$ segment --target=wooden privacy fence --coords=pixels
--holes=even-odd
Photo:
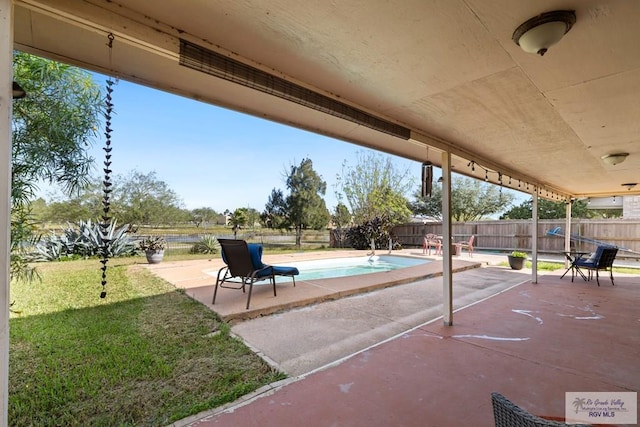
[[[533,224],[531,220],[497,220],[493,221],[463,222],[452,224],[452,242],[468,241],[471,235],[475,235],[474,248],[487,251],[506,252],[514,250],[531,252],[531,232]],[[595,250],[598,241],[628,249],[619,251],[618,258],[640,258],[640,220],[596,220],[574,219],[571,228],[572,241],[571,246],[577,250],[591,251]],[[422,237],[428,233],[442,235],[442,223],[411,223],[394,227],[392,232],[398,241],[405,247],[422,247]],[[538,252],[545,253],[558,252],[564,250],[564,238],[547,234],[558,226],[564,235],[567,231],[564,220],[538,220]]]

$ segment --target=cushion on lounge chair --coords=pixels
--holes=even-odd
[[[267,267],[262,261],[263,246],[259,244],[253,243],[249,243],[248,245],[251,256],[252,262],[256,270],[261,269]],[[295,267],[287,266],[271,266],[273,270],[273,274],[283,276],[293,276],[299,274],[299,270]],[[271,272],[265,273],[267,276]]]
[[[262,271],[268,265],[264,265],[261,261],[262,251],[262,246],[253,244],[254,246],[252,249],[252,244],[247,244],[250,254],[253,267],[257,272],[254,277],[258,278],[267,277],[271,275],[271,271],[266,270]],[[224,249],[221,253],[221,257],[224,263],[228,265],[229,264]]]
[[[299,275],[299,271],[298,268],[289,266],[271,266],[273,267],[273,271],[275,275],[288,276],[290,276]]]
[[[257,275],[257,277],[261,277],[271,275],[272,273],[269,269],[265,269],[266,265],[262,262],[261,258],[262,258],[263,249],[262,245],[251,243],[249,243],[248,246],[251,258],[251,260],[255,270],[261,271]]]

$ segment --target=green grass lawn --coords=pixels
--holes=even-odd
[[[560,263],[552,262],[538,261],[537,266],[538,270],[553,271],[564,267],[564,264]],[[525,268],[532,268],[532,261],[525,261]],[[509,263],[505,261],[498,264],[498,265],[503,266],[509,267]]]
[[[264,385],[283,378],[283,374],[275,371],[238,340],[229,335],[229,328],[212,312],[134,262],[145,262],[139,258],[109,261],[107,298],[100,299],[100,263],[96,260],[38,264],[43,281],[39,283],[11,283],[12,312],[10,322],[9,423],[17,426],[164,426],[184,417],[227,403]]]
[[[554,271],[558,269],[565,269],[564,263],[558,262],[554,262],[538,261],[537,266],[538,270]],[[619,267],[614,267],[613,270],[614,273],[631,274],[640,274],[640,269],[635,268]],[[525,268],[532,268],[532,261],[525,261]],[[509,267],[509,262],[503,262],[498,265]]]

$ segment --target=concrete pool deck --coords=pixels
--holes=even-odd
[[[255,284],[250,308],[246,309],[247,294],[234,289],[219,289],[215,305],[211,303],[217,271],[225,265],[219,257],[209,260],[191,260],[147,265],[148,269],[177,287],[184,289],[189,296],[199,301],[217,313],[223,320],[233,323],[300,307],[307,306],[348,296],[413,282],[417,280],[442,276],[442,257],[423,255],[421,249],[406,249],[393,251],[392,255],[432,260],[432,262],[422,265],[384,272],[361,275],[356,279],[349,277],[315,280],[296,280],[296,287],[290,282],[277,283],[277,296],[273,296],[272,288],[266,281]],[[305,252],[271,255],[267,253],[263,254],[263,263],[274,265],[287,265],[297,262],[310,260],[364,256],[366,251],[341,250],[339,251]],[[480,267],[485,264],[504,262],[507,257],[492,255],[476,255],[472,258],[465,254],[454,258],[453,264],[454,272],[459,272]],[[389,251],[377,251],[376,255],[386,255]]]

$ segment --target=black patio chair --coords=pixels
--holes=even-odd
[[[590,425],[580,424],[569,424],[562,422],[555,421],[536,416],[519,407],[499,393],[492,391],[491,397],[493,408],[495,427],[562,427],[566,426],[581,427],[591,427]]]
[[[614,285],[614,279],[612,273],[612,266],[618,251],[617,247],[601,245],[597,247],[596,251],[591,257],[584,259],[580,259],[575,262],[575,266],[579,268],[583,268],[588,270],[588,279],[591,280],[595,270],[596,280],[599,287],[599,270],[609,271],[612,285]]]
[[[273,266],[264,264],[261,259],[262,255],[262,245],[256,244],[247,244],[245,240],[225,239],[218,239],[222,249],[221,256],[226,265],[219,270],[217,276],[212,303],[215,304],[218,288],[240,289],[245,293],[247,284],[249,287],[246,309],[249,309],[253,287],[254,283],[264,280],[270,280],[273,287],[274,296],[276,296],[276,283],[275,276],[289,276],[293,278],[293,284],[295,287],[295,275],[299,274],[298,268],[294,267]]]

